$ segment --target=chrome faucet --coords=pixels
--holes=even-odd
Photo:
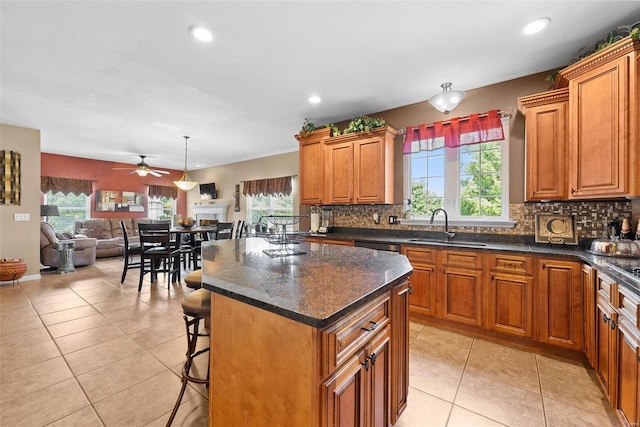
[[[435,214],[441,211],[444,213],[445,217],[445,232],[446,240],[448,241],[454,237],[455,236],[455,232],[449,232],[448,225],[448,215],[445,209],[441,208],[436,208],[432,213],[430,221],[430,224],[433,224]]]

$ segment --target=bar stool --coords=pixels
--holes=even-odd
[[[186,286],[193,289],[198,289],[202,287],[202,271],[200,268],[199,270],[195,270],[189,273],[184,279]]]
[[[192,376],[190,372],[191,367],[195,358],[204,354],[208,355],[209,347],[196,351],[198,337],[208,337],[208,333],[199,332],[200,321],[205,319],[205,323],[209,323],[211,306],[211,292],[205,289],[197,289],[183,299],[182,304],[187,334],[188,347],[186,355],[187,358],[183,366],[181,381],[182,385],[179,395],[166,426],[169,427],[173,421],[180,405],[185,392],[188,381],[198,384],[209,384],[209,367],[207,368],[207,378],[197,378]]]

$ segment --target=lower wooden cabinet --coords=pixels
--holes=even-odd
[[[596,322],[595,326],[596,340],[596,350],[597,354],[595,370],[597,376],[608,399],[612,402],[616,394],[614,388],[616,371],[614,368],[614,363],[617,346],[617,336],[615,332],[615,326],[617,319],[617,315],[614,308],[611,305],[602,295],[598,295],[596,303]]]
[[[329,244],[348,246],[354,246],[354,241],[350,240],[343,240],[333,239],[322,237],[307,237],[306,236],[305,241],[310,243]]]
[[[638,426],[640,421],[639,407],[640,391],[640,333],[637,327],[623,317],[620,317],[617,326],[617,338],[618,348],[616,362],[617,379],[616,408],[620,419],[628,426]]]
[[[533,291],[534,273],[533,266],[536,260],[532,257],[509,254],[487,254],[487,273],[485,288],[485,328],[510,335],[529,338],[533,338]]]
[[[459,323],[475,326],[482,326],[483,254],[475,251],[442,250],[437,285],[437,308],[436,312],[438,317]]]
[[[401,253],[407,256],[414,270],[409,279],[412,287],[412,293],[409,299],[409,311],[411,318],[418,320],[436,316],[436,285],[437,277],[436,273],[437,255],[437,251],[435,248],[426,246],[409,246],[403,245],[401,248]]]
[[[582,350],[582,300],[581,263],[554,259],[542,258],[539,261],[538,277],[539,337],[540,342],[576,350]]]
[[[581,274],[583,305],[583,351],[592,367],[596,367],[596,354],[597,356],[595,327],[596,317],[596,308],[595,299],[596,295],[595,288],[595,271],[591,266],[584,264],[581,268]]]
[[[406,409],[409,389],[409,316],[410,298],[413,291],[413,286],[408,281],[394,287],[391,294],[393,323],[392,328],[392,344],[393,356],[392,360],[391,397],[391,424],[395,424],[400,415]]]

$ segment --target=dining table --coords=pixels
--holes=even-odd
[[[194,257],[193,264],[194,262],[194,269],[197,264],[194,252],[201,241],[215,240],[215,234],[217,231],[217,225],[209,225],[205,226],[197,226],[189,227],[175,226],[170,228],[169,233],[176,236],[177,246],[181,248],[181,255],[183,263],[186,265],[186,255],[189,253],[191,257]],[[187,251],[183,251],[183,245],[188,245]],[[202,238],[200,240],[196,239],[199,234]],[[182,240],[184,236],[186,239]]]

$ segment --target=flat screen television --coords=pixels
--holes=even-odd
[[[217,193],[215,185],[215,183],[208,183],[206,184],[201,184],[199,185],[200,191],[200,199],[203,200],[210,200],[217,199]]]

